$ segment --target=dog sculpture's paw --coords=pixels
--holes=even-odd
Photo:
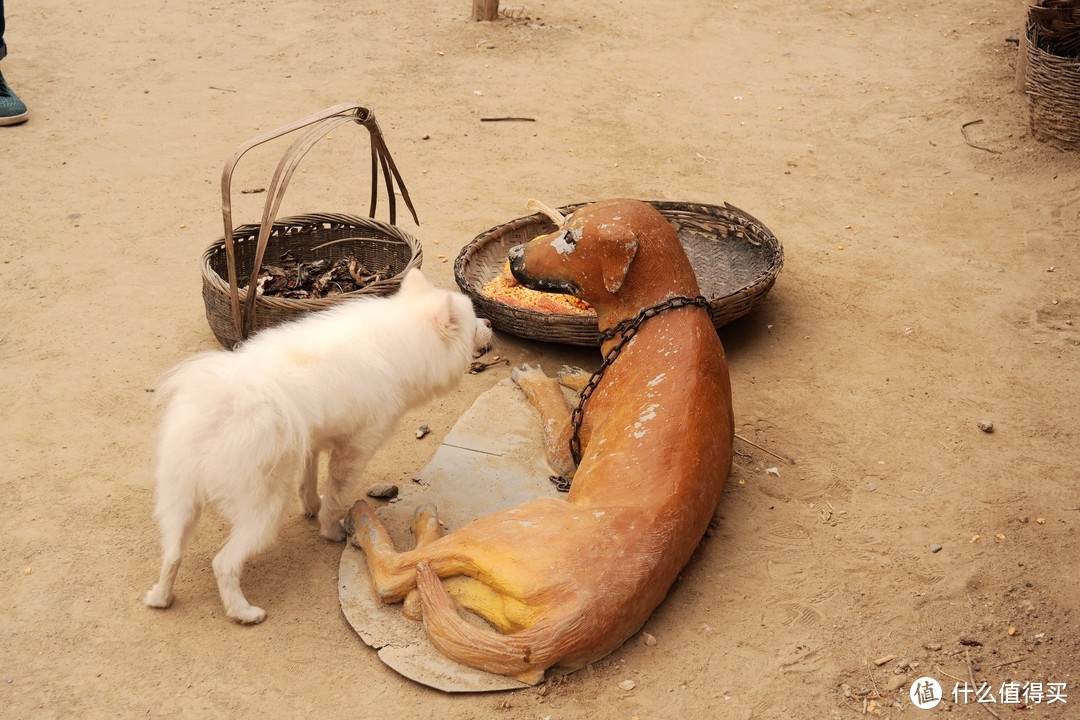
[[[543,374],[543,369],[539,366],[534,367],[529,365],[524,365],[519,368],[514,368],[511,372],[511,380],[519,387],[530,379]]]
[[[358,547],[362,547],[362,541],[361,536],[372,537],[372,510],[366,501],[362,499],[357,501],[343,519],[343,528],[353,544]]]
[[[558,382],[562,385],[574,391],[579,391],[586,386],[591,378],[591,374],[579,367],[574,366],[564,365],[558,372],[556,376]]]
[[[409,620],[417,622],[422,621],[422,609],[420,597],[418,592],[414,587],[406,596],[402,604],[402,616]]]
[[[150,607],[157,608],[166,608],[170,607],[174,599],[172,594],[165,591],[157,584],[144,596],[144,604]]]
[[[414,510],[411,528],[414,535],[418,537],[433,536],[439,532],[439,520],[436,506],[431,503],[420,503]]]

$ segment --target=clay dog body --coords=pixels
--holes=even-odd
[[[466,665],[536,683],[553,665],[572,670],[607,655],[638,630],[663,599],[700,541],[716,509],[731,462],[733,427],[728,371],[722,345],[704,308],[676,305],[644,321],[608,368],[586,404],[579,432],[582,459],[576,468],[570,451],[571,411],[557,382],[532,367],[516,370],[513,377],[539,412],[550,464],[574,481],[566,499],[538,499],[488,515],[444,535],[431,506],[418,507],[413,524],[417,548],[399,553],[366,501],[356,504],[348,517],[353,542],[364,550],[377,592],[386,603],[405,600],[416,587],[424,624],[432,643],[444,654]],[[580,208],[556,231],[510,251],[511,269],[523,286],[573,293],[596,307],[601,331],[677,297],[697,297],[697,280],[672,227],[652,206],[632,200],[612,200]],[[455,602],[485,618],[498,632],[476,627],[458,614]],[[619,342],[617,336],[604,343],[605,352]]]

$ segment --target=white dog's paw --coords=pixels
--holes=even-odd
[[[309,497],[301,493],[301,503],[304,514],[309,518],[313,518],[317,517],[321,508],[321,496],[317,494],[313,494]]]
[[[543,375],[543,370],[539,365],[535,367],[528,365],[524,365],[519,368],[514,368],[511,372],[510,378],[518,387],[529,378],[538,375]]]
[[[266,611],[261,608],[250,605],[227,613],[229,617],[239,624],[257,624],[263,622],[267,616]]]
[[[333,521],[329,527],[320,527],[320,535],[326,539],[333,542],[343,542],[347,536],[347,532],[342,520],[338,519]]]
[[[172,593],[166,591],[160,587],[160,584],[156,584],[144,597],[144,601],[145,605],[155,608],[166,608],[170,607],[174,599]]]

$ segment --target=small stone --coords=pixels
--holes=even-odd
[[[991,433],[994,431],[994,427],[993,422],[986,420],[982,420],[977,423],[979,429],[985,433]]]
[[[925,650],[936,652],[942,650],[942,644],[934,642],[936,643],[928,643],[924,645]]]
[[[873,661],[875,666],[881,666],[890,662],[895,659],[895,655],[891,654],[888,654],[877,659]]]
[[[619,683],[619,688],[625,691],[629,691],[633,690],[636,686],[635,681],[631,680],[625,680]]]
[[[642,640],[645,645],[651,647],[656,645],[657,641],[655,637],[649,633],[645,632],[646,633],[642,633]]]
[[[416,439],[421,439],[430,433],[430,429],[428,425],[424,424],[418,427],[415,434]]]
[[[384,483],[377,483],[370,486],[366,493],[369,497],[376,498],[393,498],[397,496],[399,488],[395,485]]]
[[[895,675],[890,678],[887,684],[889,691],[896,691],[906,684],[908,679],[906,674],[898,674],[900,675]]]
[[[930,544],[929,548],[932,553],[936,553],[940,552],[943,548],[940,544]]]

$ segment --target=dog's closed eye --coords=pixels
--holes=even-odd
[[[560,233],[552,240],[551,245],[559,254],[567,254],[574,251],[577,241],[580,237],[580,231],[577,232],[567,229]]]

